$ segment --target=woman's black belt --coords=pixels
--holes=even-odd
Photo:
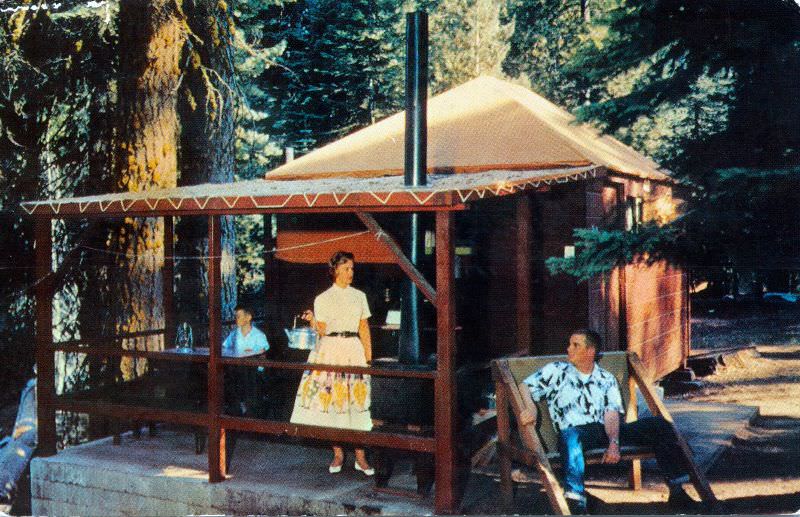
[[[344,331],[342,332],[332,332],[327,334],[327,336],[334,337],[357,337],[359,336],[358,332]]]

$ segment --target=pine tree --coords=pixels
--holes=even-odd
[[[592,17],[608,9],[608,0],[597,0],[589,7],[585,1],[569,0],[512,0],[508,8],[509,14],[515,21],[515,29],[509,42],[510,48],[502,68],[510,77],[519,77],[530,83],[531,88],[557,104],[572,109],[584,102],[592,90],[592,84],[578,75],[572,76],[567,75],[567,68],[582,42],[591,37],[595,26],[591,23]]]
[[[182,3],[182,12],[185,17],[189,33],[183,53],[185,66],[180,99],[178,104],[181,124],[180,141],[180,185],[233,182],[234,176],[234,147],[235,131],[234,108],[234,47],[235,27],[226,3],[215,0],[187,0]],[[175,266],[176,285],[175,302],[179,310],[179,322],[187,321],[195,328],[205,328],[208,324],[208,285],[207,278],[208,262],[202,258],[208,256],[208,219],[201,217],[181,217],[175,228],[176,256],[194,258],[177,260]],[[222,263],[222,320],[232,320],[237,297],[236,263]],[[222,217],[221,224],[223,256],[234,257],[236,240],[233,217]]]
[[[116,130],[114,173],[117,189],[134,192],[175,186],[177,182],[177,152],[179,141],[177,93],[181,75],[181,52],[186,35],[185,22],[175,3],[168,0],[128,0],[120,4],[119,21],[119,37],[118,124]],[[133,332],[163,328],[164,309],[162,304],[163,220],[159,218],[127,218],[110,232],[107,241],[108,249],[114,253],[115,274],[110,276],[110,296],[106,301],[115,323],[115,333]],[[123,358],[122,373],[127,379],[138,373],[134,363]],[[163,347],[163,343],[156,339],[143,339],[147,348]],[[125,346],[133,346],[134,339]]]
[[[698,268],[784,268],[796,263],[797,241],[784,238],[799,215],[797,190],[800,156],[800,93],[796,78],[800,73],[800,6],[784,0],[758,2],[705,0],[687,3],[658,0],[628,0],[599,19],[595,31],[604,37],[586,41],[570,64],[569,75],[582,77],[603,86],[602,95],[577,110],[580,117],[601,123],[606,130],[648,151],[694,188],[686,214],[665,230],[675,238],[658,237],[656,228],[648,242],[661,241],[665,254]],[[621,239],[609,235],[593,235],[584,250],[620,245]],[[631,256],[630,250],[616,257]],[[578,259],[591,262],[589,255]]]
[[[97,86],[107,81],[113,68],[105,59],[113,34],[104,9],[66,6],[59,10],[50,9],[5,11],[0,24],[0,79],[4,85],[4,94],[0,100],[0,216],[2,220],[0,268],[7,274],[0,275],[0,325],[3,329],[0,350],[8,359],[0,375],[2,392],[16,394],[30,375],[33,362],[33,348],[19,345],[26,342],[32,331],[32,292],[28,287],[36,281],[33,274],[32,221],[17,209],[21,201],[89,192],[93,183],[103,185],[103,175],[91,176],[97,152],[104,152],[102,112],[108,98]],[[54,226],[54,250],[59,270],[57,274],[54,321],[56,338],[63,339],[79,337],[75,316],[82,278],[77,269],[64,264],[64,258],[75,244],[76,229],[58,221]],[[67,372],[62,362],[57,380],[59,388],[71,386],[81,371]],[[71,361],[77,359],[60,354],[58,358]]]
[[[265,74],[263,84],[274,101],[270,108],[272,134],[281,136],[282,144],[304,152],[372,123],[397,108],[397,98],[387,93],[395,91],[402,63],[398,58],[398,49],[391,47],[398,42],[395,36],[397,8],[394,2],[387,0],[374,1],[358,0],[343,3],[332,0],[306,0],[283,6],[276,17],[272,32],[276,41],[285,40],[286,48],[274,67]]]
[[[504,0],[441,0],[430,14],[431,68],[431,88],[433,93],[438,93],[482,75],[504,77],[502,66],[510,47],[509,42],[515,26],[514,21],[505,21],[508,17]]]
[[[270,133],[269,112],[274,100],[264,85],[264,76],[268,69],[276,64],[286,47],[286,42],[271,33],[274,29],[274,23],[272,19],[284,3],[280,0],[250,0],[236,3],[231,14],[234,21],[234,40],[233,44],[235,76],[236,144],[236,177],[249,179],[262,176],[272,162],[282,154],[280,144]]]

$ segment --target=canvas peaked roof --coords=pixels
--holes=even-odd
[[[484,199],[545,188],[551,185],[605,176],[609,171],[628,174],[647,179],[670,181],[670,177],[651,160],[609,136],[604,136],[589,126],[576,124],[572,115],[524,87],[482,76],[429,100],[428,131],[428,185],[418,187],[404,186],[402,178],[404,150],[404,114],[400,113],[323,147],[266,174],[266,178],[229,183],[195,185],[135,192],[121,192],[79,197],[24,202],[20,205],[29,215],[46,217],[121,216],[148,216],[291,212],[362,211],[406,211],[460,209]]]
[[[431,98],[428,103],[428,173],[469,173],[493,170],[530,170],[592,165],[605,167],[609,170],[655,180],[669,180],[670,176],[653,161],[635,150],[585,124],[578,124],[570,113],[523,86],[484,76],[478,78]],[[405,113],[401,112],[312,152],[267,173],[266,178],[272,180],[288,180],[350,177],[363,178],[403,174]]]

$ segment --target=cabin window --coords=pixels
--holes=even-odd
[[[642,213],[643,199],[640,197],[628,197],[626,201],[625,216],[625,227],[626,231],[637,231],[642,223]]]

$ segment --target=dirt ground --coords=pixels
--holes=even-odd
[[[702,311],[692,322],[693,354],[732,347],[753,347],[733,356],[725,356],[725,364],[710,375],[700,378],[701,389],[671,397],[689,400],[739,404],[759,407],[759,416],[733,439],[733,443],[723,451],[707,474],[713,490],[722,503],[722,511],[727,514],[793,514],[800,511],[800,310],[768,307],[753,311],[722,310]],[[656,472],[644,472],[643,489],[634,493],[626,487],[626,469],[621,467],[595,467],[587,471],[587,489],[594,498],[593,513],[622,515],[627,514],[672,514],[666,503],[667,491]],[[520,513],[549,513],[549,507],[537,485],[519,485],[515,496],[516,510]],[[480,508],[488,513],[494,513],[487,508]]]
[[[688,400],[738,404],[759,407],[759,416],[749,426],[734,437],[733,442],[718,458],[708,473],[709,480],[726,513],[749,514],[792,514],[800,511],[800,309],[762,307],[739,312],[736,308],[696,311],[692,323],[692,351],[698,353],[731,347],[755,347],[734,356],[725,356],[725,364],[710,375],[700,378],[702,388],[676,397]],[[610,513],[670,513],[664,502],[666,491],[657,480],[647,479],[642,495],[649,503],[627,500],[623,494],[603,498],[610,503],[602,509]]]
[[[692,320],[692,347],[694,353],[735,346],[756,346],[735,356],[726,356],[726,364],[711,375],[701,378],[702,389],[679,396],[687,400],[739,404],[759,407],[759,415],[753,423],[736,435],[731,446],[722,453],[707,474],[714,492],[723,503],[724,513],[755,514],[790,514],[800,511],[800,310],[768,308],[743,315],[706,313]],[[609,510],[636,513],[663,513],[663,505],[658,498],[653,505],[636,508],[637,505],[609,505]],[[661,496],[665,497],[665,490],[661,489]]]

